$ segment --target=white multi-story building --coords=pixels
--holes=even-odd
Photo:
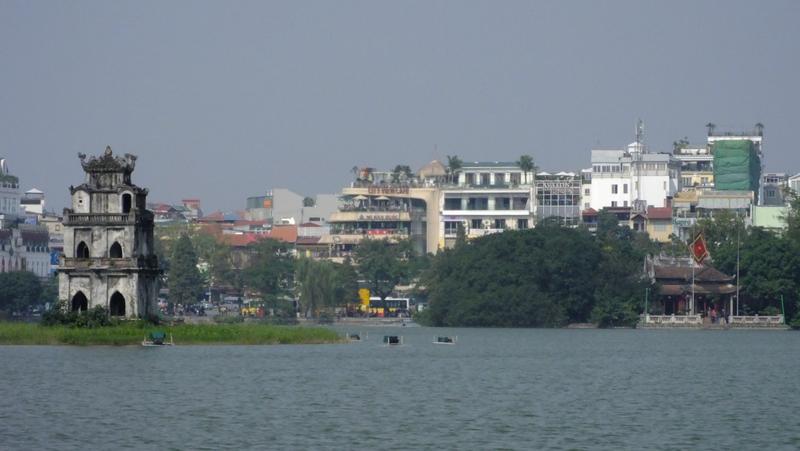
[[[713,155],[710,145],[686,145],[678,147],[674,150],[674,157],[679,160],[681,165],[681,185],[682,189],[714,189],[713,166]]]
[[[533,174],[522,170],[517,163],[503,162],[464,162],[459,172],[456,185],[441,187],[439,225],[440,248],[449,247],[455,242],[459,224],[463,226],[467,237],[472,238],[511,229],[526,229],[534,226]]]
[[[759,204],[763,206],[782,206],[786,203],[785,194],[785,190],[788,186],[789,179],[786,173],[778,172],[763,173],[760,182],[762,194]]]
[[[44,214],[45,206],[45,198],[44,193],[40,190],[33,188],[33,189],[26,191],[22,197],[20,203],[20,212],[30,216],[40,217]]]
[[[19,186],[19,179],[15,176],[9,173],[9,171],[6,159],[0,157],[0,225],[13,221],[19,214],[21,196]]]
[[[671,155],[664,153],[648,153],[646,147],[640,142],[634,142],[625,149],[593,149],[591,153],[592,170],[591,179],[591,199],[589,203],[591,208],[598,210],[608,207],[630,207],[635,210],[645,210],[648,206],[665,207],[668,197],[672,197],[680,188],[680,162]]]
[[[796,175],[789,177],[787,182],[788,184],[788,188],[795,194],[800,194],[800,173],[796,174]]]
[[[18,228],[8,229],[0,229],[0,272],[29,271],[42,278],[48,277],[51,270],[50,264],[49,241],[47,229],[41,226],[21,224]]]

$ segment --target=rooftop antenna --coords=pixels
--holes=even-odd
[[[635,140],[637,144],[643,144],[644,142],[644,124],[642,120],[638,119],[635,132],[636,139]]]

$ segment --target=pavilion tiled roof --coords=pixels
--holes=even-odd
[[[650,207],[647,211],[647,218],[652,220],[653,219],[667,219],[672,220],[672,207]]]
[[[664,279],[692,281],[692,269],[690,266],[676,265],[654,265],[655,279]],[[695,268],[694,277],[696,282],[728,282],[734,279],[732,276],[729,276],[710,266],[703,265]]]

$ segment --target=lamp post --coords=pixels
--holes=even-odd
[[[736,315],[739,316],[739,289],[740,285],[739,281],[740,275],[740,228],[737,220],[737,252],[736,275]],[[733,310],[733,305],[731,305],[731,313]]]

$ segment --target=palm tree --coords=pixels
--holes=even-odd
[[[706,124],[706,126],[708,129],[708,136],[711,136],[713,133],[716,127],[717,126],[713,123],[710,122]]]
[[[524,174],[524,178],[523,183],[528,183],[528,173],[532,171],[536,171],[538,169],[534,162],[533,157],[529,155],[522,155],[516,163],[522,170]]]
[[[755,124],[755,126],[757,133],[759,136],[763,136],[763,131],[764,127],[763,123],[758,122],[758,123]]]
[[[453,177],[458,171],[462,169],[463,163],[461,159],[456,155],[447,155],[447,172],[450,178],[450,182],[453,183]]]

